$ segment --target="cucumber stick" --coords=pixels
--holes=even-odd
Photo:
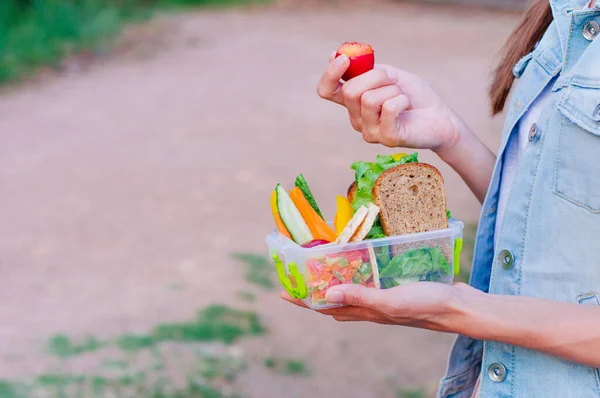
[[[300,245],[312,241],[313,237],[308,226],[288,194],[282,186],[279,183],[276,187],[277,203],[277,208],[280,216],[287,229],[290,233],[294,241]]]
[[[322,219],[324,219],[323,215],[320,210],[312,193],[303,175],[301,174],[296,177],[295,186],[299,188],[311,206]]]

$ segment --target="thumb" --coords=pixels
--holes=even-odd
[[[331,62],[335,59],[337,52],[338,51],[334,51],[330,54],[329,58],[329,62]]]
[[[326,294],[326,302],[333,304],[342,304],[352,306],[367,308],[376,308],[381,304],[384,298],[384,293],[381,289],[369,288],[361,285],[353,284],[345,284],[331,287]]]

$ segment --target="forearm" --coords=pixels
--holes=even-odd
[[[492,174],[495,161],[495,156],[461,119],[455,116],[453,123],[457,131],[457,140],[448,148],[437,152],[441,159],[452,167],[462,178],[480,202],[484,200]]]
[[[478,292],[477,293],[464,295],[457,302],[453,312],[455,316],[449,316],[449,326],[454,332],[482,340],[490,340],[528,348],[578,363],[594,367],[600,367],[600,307],[574,304],[524,297],[491,295]]]

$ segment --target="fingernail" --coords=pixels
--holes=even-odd
[[[396,81],[398,78],[396,74],[392,71],[386,71],[387,74],[390,80],[392,80]]]
[[[343,54],[333,60],[333,65],[336,69],[340,69],[346,62],[348,58],[345,54]]]
[[[338,290],[328,290],[326,294],[326,301],[329,303],[342,303],[344,297],[343,292],[342,292]]]

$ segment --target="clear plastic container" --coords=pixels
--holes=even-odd
[[[394,236],[343,244],[332,243],[311,248],[304,248],[281,234],[276,230],[266,238],[271,257],[275,264],[280,282],[290,295],[302,300],[307,306],[313,309],[333,308],[340,305],[326,303],[325,294],[331,286],[347,283],[361,284],[368,287],[384,289],[394,287],[406,282],[429,281],[451,284],[459,271],[459,262],[462,245],[463,223],[454,219],[450,219],[448,229]]]

